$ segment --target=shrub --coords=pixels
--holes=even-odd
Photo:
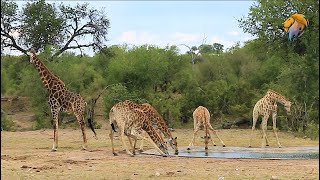
[[[319,139],[319,124],[316,124],[312,122],[313,123],[309,123],[307,126],[305,133],[306,136],[309,137],[314,140],[317,139]]]
[[[15,124],[11,119],[7,117],[7,113],[2,109],[1,110],[1,131],[4,130],[8,131],[13,130],[14,124]]]
[[[35,123],[33,125],[33,129],[36,130],[42,129],[45,128],[51,128],[52,126],[51,121],[44,115],[42,114],[44,113],[38,113],[36,114]]]

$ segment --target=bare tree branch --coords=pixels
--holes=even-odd
[[[4,3],[4,8],[2,8],[1,21],[1,48],[8,47],[22,52],[26,55],[28,49],[33,46],[37,51],[44,50],[48,45],[53,51],[50,60],[66,51],[70,49],[79,49],[82,56],[84,48],[93,48],[94,52],[97,49],[102,49],[105,40],[107,42],[107,37],[109,25],[109,20],[103,10],[99,11],[95,9],[90,9],[87,3],[81,5],[77,4],[74,8],[68,5],[60,4],[57,8],[56,6],[45,2],[45,0],[40,0],[35,2],[27,3],[22,9],[22,11],[18,12],[18,7],[15,2],[9,3]],[[20,30],[17,37],[7,32],[15,32],[19,29]]]
[[[10,40],[12,43],[4,43],[5,48],[6,47],[9,47],[14,48],[22,52],[27,55],[27,50],[24,49],[19,46],[18,45],[15,40],[13,36],[12,36],[8,33],[3,31],[2,27],[1,29],[1,36],[3,36]],[[2,37],[1,38],[2,40]]]

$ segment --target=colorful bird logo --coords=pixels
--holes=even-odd
[[[300,14],[296,13],[292,15],[283,23],[284,31],[288,33],[288,37],[289,41],[293,41],[300,37],[304,32],[309,23],[309,22],[305,17],[303,14]]]

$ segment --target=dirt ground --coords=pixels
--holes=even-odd
[[[109,130],[105,129],[97,129],[99,140],[93,139],[93,133],[87,128],[88,143],[88,147],[87,151],[81,150],[82,140],[80,129],[59,129],[59,147],[57,152],[51,152],[53,137],[53,129],[47,129],[45,130],[19,132],[1,132],[1,178],[6,179],[119,179],[217,179],[221,180],[236,179],[295,179],[299,180],[304,179],[319,179],[319,159],[313,160],[277,160],[255,159],[234,159],[212,158],[199,158],[181,157],[173,156],[165,157],[153,155],[145,155],[139,154],[134,157],[130,157],[122,149],[121,142],[116,139],[115,146],[118,156],[114,156],[111,152],[110,140],[108,136]],[[236,129],[218,130],[219,135],[227,146],[242,147],[248,147],[250,131],[249,129],[240,130]],[[284,147],[319,146],[319,142],[295,137],[292,134],[280,132],[279,137]],[[173,135],[178,137],[178,145],[182,147],[188,145],[192,137],[192,129],[178,129],[173,132]],[[268,133],[271,147],[276,147],[275,138],[270,130]],[[259,131],[256,131],[257,138],[253,141],[253,146],[259,147],[261,142]],[[196,140],[195,145],[202,145],[204,140],[200,138],[202,132],[200,131],[199,136]],[[147,149],[154,149],[151,145],[145,143]],[[214,139],[219,147],[221,145],[217,139]]]

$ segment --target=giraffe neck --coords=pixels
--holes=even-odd
[[[47,68],[41,60],[34,55],[33,60],[34,58],[34,64],[39,73],[40,76],[43,83],[45,87],[49,92],[53,89],[59,88],[60,89],[65,89],[65,84]]]
[[[270,90],[267,92],[267,96],[271,98],[273,100],[282,104],[283,105],[284,105],[288,102],[289,102],[285,97],[278,93],[274,91]]]
[[[158,144],[162,144],[161,138],[162,139],[159,135],[153,128],[151,124],[152,123],[143,123],[143,125],[142,125],[144,130],[145,130],[150,137],[154,143]]]
[[[144,110],[145,111],[150,112],[150,113],[152,117],[153,118],[151,118],[154,123],[157,124],[158,128],[163,134],[166,138],[171,138],[172,140],[172,136],[169,130],[167,125],[159,113],[148,103],[144,103],[143,102],[142,107]]]
[[[164,136],[164,137],[169,138],[173,139],[171,138],[173,138],[171,132],[170,132],[168,127],[167,126],[164,122],[164,120],[159,117],[155,117],[156,121],[157,121],[158,127],[162,132]]]
[[[159,129],[161,130],[166,138],[173,138],[167,126],[164,122],[164,120],[160,118],[160,116],[156,111],[150,104],[146,103],[142,104],[143,105],[137,104],[129,100],[125,100],[124,102],[123,100],[123,104],[129,108],[130,109],[140,109],[144,112],[148,114],[150,114],[151,118],[149,119],[153,122],[154,121],[156,121],[157,124]]]

